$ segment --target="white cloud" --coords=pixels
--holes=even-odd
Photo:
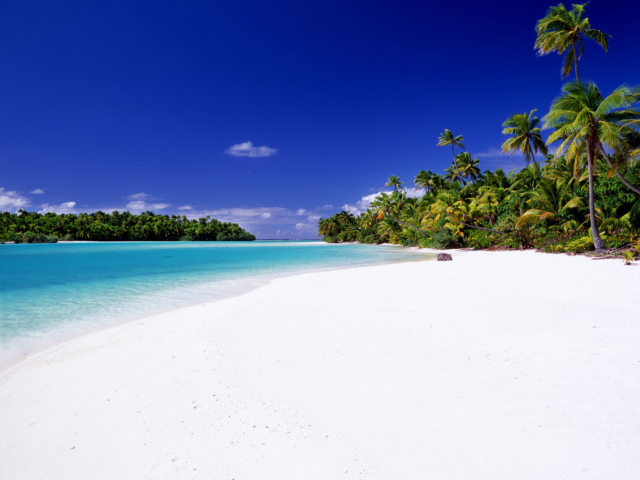
[[[132,194],[127,197],[127,199],[132,200],[133,200],[156,199],[150,195],[143,192],[138,193]]]
[[[500,149],[494,147],[490,147],[487,151],[471,155],[474,157],[481,159],[482,158],[496,158],[503,157],[504,155]]]
[[[305,215],[307,212],[307,210],[303,208],[301,208],[297,210],[297,215],[302,216],[300,215]]]
[[[134,200],[129,202],[126,206],[126,210],[128,210],[132,213],[138,213],[146,211],[162,210],[172,205],[165,203],[148,203],[143,200]]]
[[[369,195],[364,196],[358,201],[354,205],[348,204],[343,205],[342,209],[345,210],[354,215],[358,215],[366,210],[375,199],[381,193],[385,193],[389,194],[392,192],[384,192],[380,191]]]
[[[77,213],[75,209],[76,202],[71,201],[69,202],[65,202],[61,204],[57,205],[42,204],[39,213],[43,214],[47,213],[66,214]]]
[[[44,194],[44,191],[42,189],[38,188],[30,192],[30,194]]]
[[[0,211],[6,211],[13,212],[19,209],[23,209],[30,205],[30,200],[14,191],[8,191],[0,187]]]
[[[270,212],[266,212],[261,215],[262,218],[267,219],[271,217],[271,213]]]
[[[312,222],[316,222],[322,217],[318,215],[311,215],[307,217],[308,221]]]
[[[328,204],[323,205],[325,206],[319,207],[319,210],[324,210],[331,209],[335,208],[332,206],[334,205]]]
[[[228,148],[225,152],[227,154],[238,157],[268,157],[273,155],[277,153],[277,149],[266,146],[254,146],[251,141],[247,141],[242,143],[236,144]]]
[[[182,211],[189,211],[193,209],[193,207],[189,205],[185,205],[183,206],[177,207],[177,210]]]

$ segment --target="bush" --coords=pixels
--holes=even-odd
[[[26,232],[24,233],[16,233],[12,235],[13,240],[16,244],[23,243],[27,243],[31,244],[34,243],[58,243],[58,237],[54,235],[34,234],[31,232]]]
[[[69,234],[65,234],[60,240],[65,241],[73,241],[75,240],[73,236],[74,235]]]
[[[324,242],[329,243],[338,243],[338,241],[335,237],[331,236],[324,236],[323,239]]]
[[[499,235],[484,231],[480,230],[473,230],[467,233],[466,242],[467,245],[475,249],[485,249],[497,243]]]
[[[184,235],[178,240],[181,241],[194,241],[194,238],[192,236],[188,235]]]
[[[431,238],[429,243],[429,247],[437,249],[443,249],[456,248],[458,241],[458,239],[452,235],[449,231],[445,229],[438,232],[434,234]]]
[[[503,232],[507,232],[515,230],[517,219],[516,215],[507,215],[500,218],[497,222],[494,228],[495,230]]]

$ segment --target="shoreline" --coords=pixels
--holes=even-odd
[[[636,292],[640,271],[610,262],[591,262],[588,258],[520,252],[453,252],[454,262],[411,262],[350,268],[283,277],[238,296],[146,317],[70,340],[32,356],[0,374],[0,460],[10,478],[32,479],[54,471],[57,478],[298,478],[423,478],[425,470],[440,478],[532,479],[577,476],[588,470],[594,478],[632,479],[640,465],[635,453],[640,443],[640,409],[637,405],[640,331],[636,320],[640,297]],[[610,286],[601,299],[590,290],[592,279]]]
[[[252,276],[244,278],[246,285],[237,292],[216,297],[212,294],[208,299],[199,300],[193,303],[176,307],[172,307],[136,315],[106,319],[103,323],[78,331],[65,331],[73,325],[56,326],[50,331],[45,331],[43,340],[33,341],[25,346],[30,349],[25,353],[18,352],[24,348],[20,345],[10,345],[17,351],[8,358],[0,357],[0,375],[29,358],[64,343],[114,327],[143,319],[173,312],[199,305],[207,305],[230,298],[240,296],[267,285],[274,280],[308,274],[355,268],[361,268],[361,266],[332,267],[315,268],[305,271],[296,271],[274,274],[266,274],[258,277]],[[79,242],[58,242],[62,243],[138,243],[125,241],[119,242],[101,242],[81,241]],[[437,252],[431,249],[422,249],[420,253],[427,254]],[[0,342],[0,346],[10,344],[12,341]],[[380,263],[366,266],[386,265],[386,263]],[[413,260],[416,261],[428,261],[431,259]],[[394,262],[395,263],[405,263],[406,260]],[[330,246],[331,244],[320,242],[324,245]],[[175,242],[163,242],[167,243],[177,243]]]

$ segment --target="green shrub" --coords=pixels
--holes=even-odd
[[[338,243],[338,239],[332,236],[324,236],[323,239],[324,242],[329,243]]]
[[[455,248],[458,244],[458,238],[454,237],[446,228],[436,233],[431,237],[429,245],[431,248],[440,249],[446,249]]]
[[[499,235],[484,231],[480,230],[473,230],[468,232],[466,237],[465,242],[469,247],[476,249],[485,249],[497,243],[499,239]]]
[[[194,241],[194,238],[192,236],[188,235],[184,235],[178,240],[183,241]]]
[[[60,240],[65,241],[73,241],[75,240],[73,236],[74,235],[69,234],[65,234]]]

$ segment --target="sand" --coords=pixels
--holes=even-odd
[[[54,479],[392,479],[637,479],[640,471],[640,267],[625,267],[622,262],[526,252],[454,252],[454,262],[419,262],[316,273],[281,279],[239,297],[173,311],[87,335],[32,356],[0,375],[0,479],[5,480]]]

